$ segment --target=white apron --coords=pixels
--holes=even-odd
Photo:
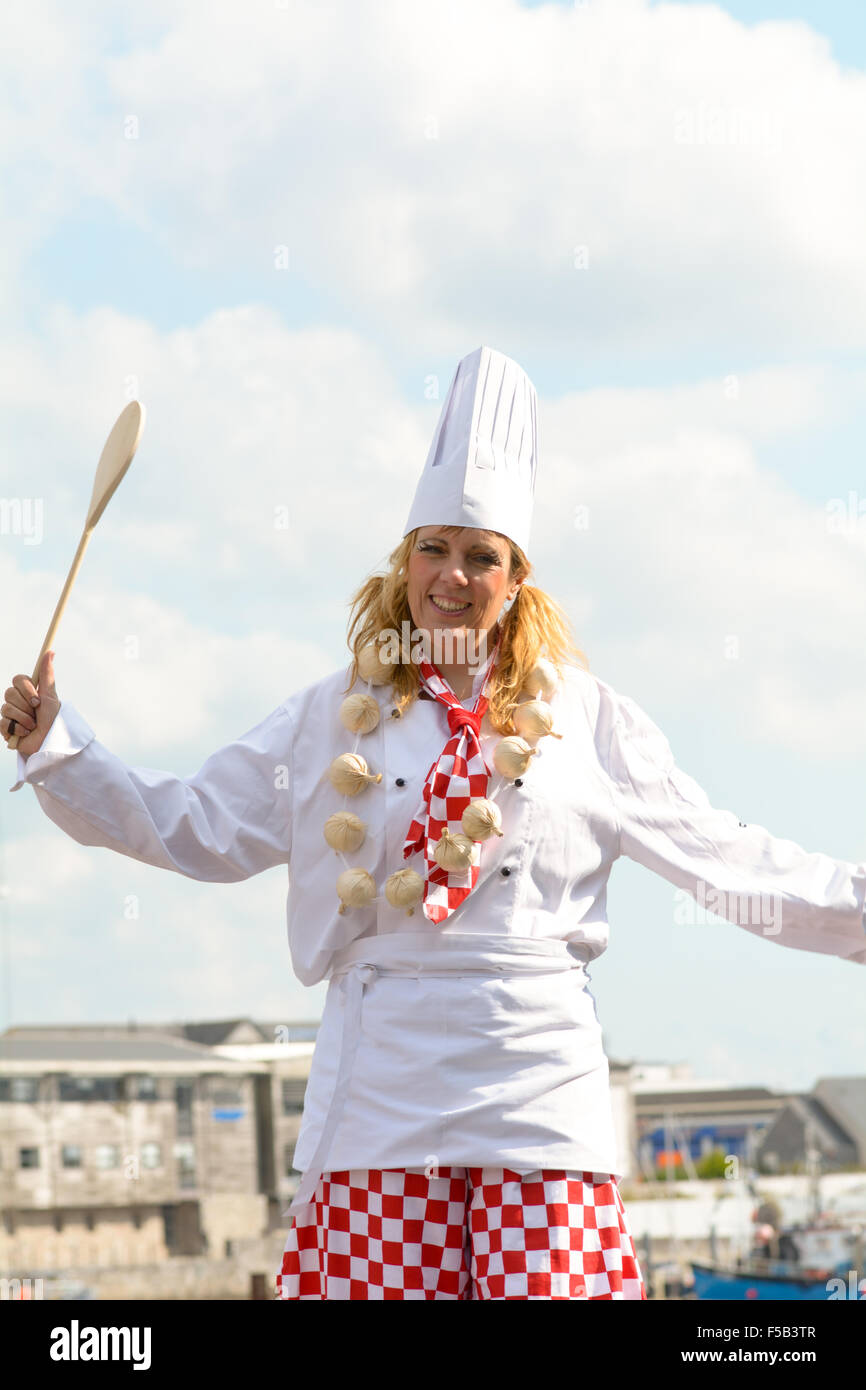
[[[328,1160],[358,1066],[363,1066],[365,1037],[372,1037],[378,1055],[399,1047],[400,1019],[407,1034],[411,1031],[413,1052],[427,1044],[429,1065],[424,1101],[433,1110],[439,1104],[443,1124],[461,1098],[459,1071],[449,1083],[445,1074],[469,1047],[465,1028],[449,1043],[446,1014],[427,996],[423,1018],[412,995],[411,981],[443,980],[452,1011],[475,1019],[475,1045],[486,1051],[486,1065],[477,1070],[486,1080],[480,1110],[495,1124],[497,1100],[500,1109],[522,1108],[521,1130],[524,1144],[534,1141],[551,1159],[537,1166],[598,1167],[577,1155],[567,1164],[549,1146],[551,1139],[569,1145],[568,1134],[553,1134],[545,1090],[558,1091],[570,1080],[582,1093],[574,1108],[575,1128],[584,1117],[591,1092],[594,1098],[591,1159],[603,1152],[609,1161],[602,1171],[615,1170],[615,1136],[610,1102],[608,1067],[581,949],[560,940],[456,933],[436,936],[428,932],[391,933],[359,939],[336,953],[329,975],[333,987],[340,980],[342,1028],[332,1077],[310,1075],[304,1118],[326,1108],[315,1148],[294,1198],[283,1216],[299,1217],[313,1198],[322,1172],[347,1167],[343,1158]],[[399,1106],[401,1090],[411,1111],[420,1077],[403,1074],[398,1053],[389,1080],[379,1082],[394,1089],[393,1099]],[[442,1130],[431,1134],[431,1159],[442,1164],[472,1164],[478,1155],[443,1152]],[[552,1029],[569,1061],[544,1055]],[[501,1085],[490,1087],[490,1062],[500,1056]],[[504,1010],[496,988],[508,979],[508,1010]],[[525,1037],[514,1025],[514,993],[524,1006],[517,1011]],[[473,1068],[467,1057],[467,1100],[471,1092]],[[504,1033],[501,1025],[507,1011],[511,1024]],[[473,1125],[483,1123],[477,1110],[473,1112]]]

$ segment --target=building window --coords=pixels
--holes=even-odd
[[[24,1147],[19,1149],[19,1164],[20,1168],[37,1168],[40,1166],[39,1159],[39,1149],[32,1147]]]
[[[142,1210],[139,1208],[132,1208],[132,1222],[134,1229],[138,1230],[141,1229],[144,1223],[144,1216]]]
[[[122,1088],[121,1079],[116,1077],[95,1077],[61,1076],[59,1080],[58,1095],[60,1101],[114,1101],[122,1098]]]
[[[282,1111],[283,1115],[299,1114],[303,1113],[306,1084],[306,1079],[283,1079],[282,1084]]]
[[[190,1081],[177,1081],[175,1085],[176,1121],[177,1134],[185,1136],[192,1135],[193,1131],[192,1112],[192,1106],[194,1091],[194,1083]]]
[[[53,1227],[55,1232],[62,1233],[64,1226],[64,1219],[62,1210],[55,1209],[53,1216]]]
[[[212,1104],[218,1106],[237,1106],[243,1104],[243,1094],[241,1085],[220,1081],[214,1083],[211,1092]]]
[[[285,1176],[290,1177],[297,1177],[299,1174],[293,1165],[295,1150],[295,1144],[287,1144],[285,1147]]]
[[[156,1078],[149,1076],[138,1076],[133,1079],[133,1098],[139,1100],[154,1100],[158,1099]]]
[[[143,1168],[148,1169],[155,1169],[162,1166],[161,1146],[155,1142],[148,1142],[141,1145],[141,1163]]]
[[[84,1214],[84,1220],[85,1228],[89,1231],[93,1231],[96,1226],[96,1213],[91,1209],[87,1209]]]
[[[35,1102],[38,1098],[38,1078],[18,1077],[11,1078],[0,1078],[0,1102]]]
[[[161,1208],[164,1227],[164,1237],[165,1245],[171,1253],[175,1247],[177,1232],[176,1212],[173,1206],[166,1204]]]
[[[120,1151],[118,1146],[109,1144],[101,1144],[96,1147],[94,1152],[95,1164],[96,1168],[104,1170],[118,1167],[120,1160]]]
[[[82,1167],[82,1151],[79,1145],[63,1145],[61,1150],[62,1158],[62,1164],[64,1168],[78,1168]]]
[[[194,1188],[196,1184],[195,1159],[195,1151],[193,1143],[188,1141],[183,1141],[174,1144],[174,1153],[178,1168],[178,1179],[180,1188]]]

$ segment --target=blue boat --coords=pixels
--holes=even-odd
[[[764,1300],[805,1301],[866,1300],[866,1280],[862,1276],[862,1238],[859,1230],[843,1223],[818,1218],[801,1225],[784,1227],[779,1243],[787,1258],[773,1259],[753,1252],[747,1259],[730,1264],[713,1261],[690,1261],[693,1277],[691,1297],[704,1300]]]
[[[845,1293],[835,1292],[849,1287],[849,1273],[847,1265],[824,1271],[801,1271],[797,1274],[777,1269],[771,1261],[767,1268],[759,1270],[749,1266],[733,1269],[690,1261],[694,1280],[691,1296],[701,1300],[732,1300],[736,1301],[769,1300],[827,1301],[833,1296],[847,1297]]]

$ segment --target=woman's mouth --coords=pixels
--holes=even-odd
[[[466,611],[471,607],[471,603],[442,598],[431,595],[430,600],[431,604],[442,614],[452,616]]]

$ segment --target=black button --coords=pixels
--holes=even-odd
[[[502,867],[500,871],[503,876],[507,876],[510,875],[511,869],[508,866]]]
[[[522,787],[523,784],[522,779],[515,779],[514,783],[513,785],[517,787]]]
[[[391,712],[391,717],[394,718],[399,717],[400,713],[398,709],[394,708]]]
[[[404,779],[399,776],[396,780],[396,785],[401,787],[405,785]]]

